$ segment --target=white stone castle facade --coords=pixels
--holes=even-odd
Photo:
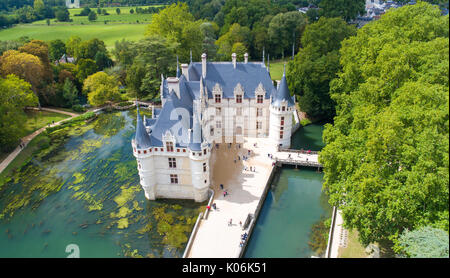
[[[290,94],[284,73],[277,89],[273,84],[268,69],[264,62],[249,62],[247,53],[244,62],[236,62],[236,54],[232,54],[232,62],[207,62],[206,54],[202,54],[202,62],[192,62],[181,65],[182,73],[177,69],[176,77],[162,78],[161,89],[162,108],[153,110],[151,119],[141,117],[138,110],[135,140],[132,140],[133,153],[137,160],[140,179],[146,198],[152,200],[159,198],[193,199],[198,202],[208,199],[208,190],[210,186],[210,157],[214,145],[220,143],[244,143],[244,137],[255,137],[270,138],[274,145],[290,147],[293,113],[295,109],[294,98]]]
[[[80,8],[80,0],[66,0],[65,3],[67,8]]]

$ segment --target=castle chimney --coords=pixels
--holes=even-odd
[[[201,57],[202,59],[202,74],[203,78],[206,78],[206,72],[207,68],[206,61],[207,57],[206,53],[203,53]]]
[[[188,66],[188,64],[181,64],[182,72],[182,73],[186,78],[189,82]]]
[[[232,53],[232,59],[233,67],[236,68],[236,53]]]
[[[245,63],[248,63],[248,53],[245,53],[244,55]]]

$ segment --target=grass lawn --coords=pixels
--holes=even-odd
[[[283,67],[285,62],[286,64],[286,69],[288,66],[288,62],[290,61],[290,57],[289,59],[281,60],[270,61],[270,72],[272,80],[281,80],[283,73]]]
[[[34,39],[37,39],[47,41],[58,39],[65,41],[67,41],[70,36],[78,36],[85,40],[96,38],[104,41],[107,48],[113,48],[115,42],[123,39],[135,41],[143,38],[145,30],[146,24],[109,24],[87,25],[53,25],[47,26],[28,24],[22,24],[11,28],[0,31],[0,40],[14,40],[24,36]]]
[[[368,256],[365,252],[365,247],[362,246],[358,240],[358,232],[355,230],[349,230],[348,233],[348,238],[347,247],[345,248],[340,247],[338,251],[338,258],[365,258]]]
[[[52,123],[52,121],[57,122],[59,121],[71,117],[68,115],[45,111],[26,110],[25,112],[27,116],[27,120],[24,126],[24,132],[25,136],[32,133],[40,128]]]

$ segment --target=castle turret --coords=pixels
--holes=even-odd
[[[210,153],[209,144],[203,141],[202,128],[197,110],[194,106],[193,121],[193,129],[188,132],[191,132],[189,148],[189,155],[190,161],[192,182],[194,193],[194,197],[195,201],[200,202],[205,201],[208,197],[208,190],[210,183],[209,173],[210,167],[209,163]]]
[[[293,98],[290,94],[286,79],[285,73],[285,69],[284,67],[283,75],[278,88],[276,92],[272,97],[270,107],[270,121],[269,136],[276,144],[286,148],[290,147],[292,123],[292,114],[295,108],[295,104]]]
[[[156,197],[155,181],[154,164],[152,153],[151,142],[150,136],[147,132],[143,121],[140,115],[139,108],[137,106],[137,118],[135,139],[132,141],[133,153],[137,161],[140,178],[140,183],[143,188],[145,193],[145,197],[150,200],[154,200]]]

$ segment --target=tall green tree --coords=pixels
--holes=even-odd
[[[177,44],[176,52],[180,57],[181,61],[189,61],[190,55],[191,49],[192,51],[194,59],[200,59],[204,37],[201,28],[202,21],[195,21],[193,16],[189,13],[188,6],[184,3],[180,3],[176,4],[173,4],[162,10],[158,14],[154,14],[151,22],[148,26],[146,32],[146,36],[158,36],[166,38],[170,42]]]
[[[87,94],[89,103],[95,106],[99,106],[109,102],[120,101],[121,99],[121,95],[118,88],[120,84],[116,78],[107,74],[103,72],[98,72],[86,78],[83,85],[83,91]]]
[[[159,92],[159,88],[161,81],[161,74],[171,74],[175,73],[176,63],[175,51],[177,47],[177,44],[171,42],[164,38],[157,36],[151,36],[137,42],[135,48],[137,55],[132,66],[127,74],[127,84],[133,94],[137,93],[140,96],[145,96],[156,97]]]
[[[330,203],[341,208],[346,228],[357,228],[362,243],[393,241],[406,229],[410,230],[429,225],[448,231],[449,225],[449,26],[449,16],[442,16],[439,8],[419,1],[416,5],[409,5],[389,11],[378,20],[370,23],[358,30],[357,35],[349,38],[342,43],[341,60],[342,70],[330,85],[332,99],[337,102],[334,125],[326,125],[323,136],[327,146],[319,154],[319,160],[324,166],[324,190],[330,195]]]
[[[287,71],[287,78],[290,90],[299,96],[299,104],[302,111],[312,118],[331,120],[335,114],[335,104],[330,97],[329,88],[329,84],[331,80],[337,77],[337,74],[340,69],[339,58],[340,58],[339,51],[341,43],[344,39],[356,34],[356,28],[348,24],[340,18],[329,18],[321,17],[318,22],[308,25],[303,34],[301,42],[302,47],[296,55],[294,60],[290,62]]]
[[[301,36],[306,25],[306,20],[305,16],[301,13],[297,11],[292,11],[294,12],[280,13],[273,17],[269,25],[268,31],[268,35],[271,42],[273,55],[279,57],[285,53],[292,53],[292,47],[294,43],[298,47]]]
[[[66,47],[65,43],[61,40],[59,39],[54,40],[50,41],[48,50],[50,59],[52,61],[59,60],[66,52]]]
[[[415,258],[449,258],[449,235],[446,231],[428,226],[425,226],[412,231],[406,230],[398,237],[396,248],[398,253],[405,256]]]
[[[17,124],[26,121],[26,116],[23,109],[28,106],[34,106],[38,104],[38,99],[31,89],[31,85],[27,82],[14,75],[9,75],[4,78],[0,78],[0,152],[6,152],[10,151],[20,142],[18,142],[21,137],[25,135],[23,132],[23,125]]]

